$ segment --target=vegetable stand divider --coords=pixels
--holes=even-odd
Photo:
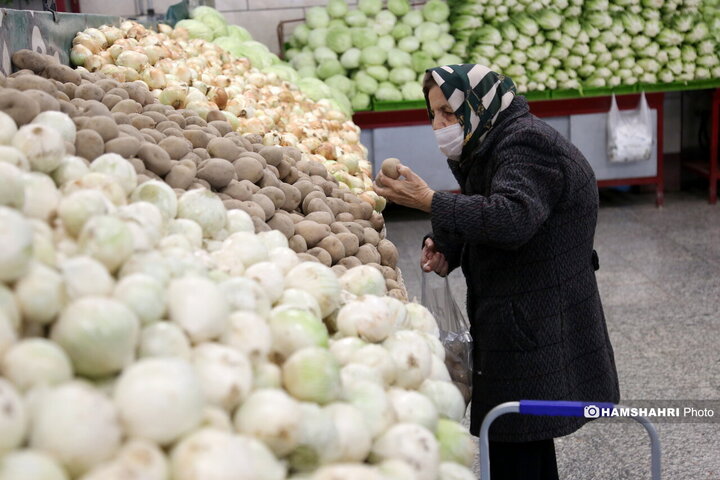
[[[703,175],[709,179],[709,195],[708,200],[711,205],[717,203],[717,184],[720,179],[720,88],[716,88],[713,94],[711,113],[710,150],[709,155],[709,162],[706,166],[699,162],[689,162],[682,165],[687,169]]]
[[[607,95],[572,98],[548,99],[548,94],[569,95],[571,92],[540,92],[545,99],[539,100],[532,93],[528,95],[531,113],[539,117],[557,117],[586,114],[605,113],[609,110],[611,97]],[[657,111],[657,166],[655,175],[639,177],[623,178],[616,178],[598,181],[598,187],[606,187],[626,185],[656,185],[656,204],[661,207],[664,202],[663,141],[663,110],[664,92],[645,93],[650,107]],[[354,122],[363,129],[383,128],[404,126],[423,125],[428,124],[427,112],[423,104],[413,109],[366,112],[357,112],[353,118]],[[641,96],[637,93],[617,95],[617,101],[620,109],[635,109]]]
[[[480,453],[480,479],[485,480],[490,480],[489,442],[488,437],[489,429],[493,421],[503,415],[510,413],[518,413],[522,415],[543,415],[547,416],[584,417],[596,418],[600,417],[600,409],[625,408],[611,403],[567,401],[521,400],[517,402],[506,402],[495,407],[487,414],[482,423],[479,437]],[[652,480],[661,480],[661,447],[659,437],[653,424],[643,416],[632,416],[631,418],[641,424],[648,432],[651,442],[651,470]]]

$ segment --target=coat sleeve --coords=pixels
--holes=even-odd
[[[525,141],[504,149],[498,155],[498,168],[493,177],[489,196],[467,195],[438,192],[434,194],[431,207],[431,220],[434,234],[448,242],[486,245],[504,249],[517,249],[530,240],[543,224],[561,195],[564,187],[564,177],[562,168],[553,158],[550,152],[544,152]]]

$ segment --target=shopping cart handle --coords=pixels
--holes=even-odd
[[[575,401],[530,400],[519,400],[519,413],[527,415],[561,416],[566,417],[585,417],[589,409],[590,416],[594,416],[592,407],[599,409],[612,409],[616,405],[612,403],[606,403]]]

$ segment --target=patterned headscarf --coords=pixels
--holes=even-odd
[[[483,141],[498,117],[499,113],[508,108],[514,98],[516,90],[515,84],[510,78],[492,71],[487,67],[477,64],[461,64],[433,68],[426,71],[426,75],[431,75],[435,82],[440,88],[457,117],[464,130],[464,137],[463,157],[470,153]],[[429,101],[426,97],[430,115]]]

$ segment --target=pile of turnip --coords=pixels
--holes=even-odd
[[[141,81],[147,84],[154,96],[165,105],[195,111],[204,119],[226,118],[234,129],[246,133],[255,133],[259,144],[297,147],[307,158],[323,164],[340,183],[341,188],[360,195],[380,212],[386,203],[372,191],[372,167],[367,158],[367,150],[360,142],[360,129],[343,113],[324,100],[314,101],[299,89],[297,85],[273,72],[260,70],[246,58],[235,56],[220,46],[198,38],[190,39],[186,29],[161,26],[161,32],[156,32],[132,21],[125,21],[119,27],[107,26],[86,29],[75,36],[71,57],[74,64],[87,70],[101,72],[120,81]]]
[[[195,113],[159,111],[145,88],[67,69],[24,51],[13,59],[18,67],[28,68],[2,80],[0,100],[0,310],[0,480],[170,480],[379,479],[457,480],[473,478],[474,441],[460,423],[466,404],[443,363],[445,353],[434,318],[424,307],[388,296],[385,277],[372,261],[346,270],[307,260],[289,247],[296,235],[257,227],[269,224],[241,208],[227,208],[231,200],[206,188],[202,160],[196,146],[179,159],[167,152],[164,141],[179,139],[178,148],[188,148],[186,133],[199,132],[244,149],[238,158],[266,159],[263,179],[273,165],[247,138],[201,122]],[[309,177],[312,188],[297,204],[307,201],[307,216],[330,216],[326,210],[309,206],[346,200],[330,196]],[[338,230],[345,212],[373,221],[373,212],[352,202],[330,226],[314,236],[348,241]],[[171,188],[172,171],[191,163],[197,171],[187,188]],[[358,239],[361,225],[346,218],[349,232]],[[301,163],[281,149],[283,161]],[[162,175],[156,171],[161,164],[171,167]],[[305,219],[291,226],[303,231]],[[176,124],[160,131],[162,121]]]
[[[101,74],[77,71],[57,64],[50,58],[30,51],[18,51],[13,56],[13,62],[21,70],[3,80],[4,88],[0,89],[0,109],[6,110],[20,126],[41,113],[45,122],[55,122],[60,110],[72,118],[56,121],[63,126],[65,149],[77,156],[66,161],[62,172],[74,172],[85,167],[78,157],[90,161],[102,156],[104,163],[118,156],[129,159],[141,184],[150,180],[163,181],[180,195],[187,190],[200,188],[215,191],[226,208],[243,210],[250,216],[256,232],[279,231],[286,237],[291,248],[306,260],[319,261],[341,274],[353,266],[370,264],[381,270],[391,295],[407,301],[404,288],[398,278],[397,249],[384,235],[384,219],[371,205],[372,199],[361,198],[330,174],[324,165],[311,160],[308,154],[292,146],[264,145],[259,134],[241,134],[234,130],[224,115],[217,111],[210,112],[205,120],[190,109],[175,109],[157,102],[143,82],[120,82]],[[211,248],[217,248],[228,233],[217,225],[206,225],[216,242]]]

